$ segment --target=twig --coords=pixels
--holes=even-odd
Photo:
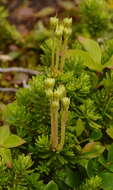
[[[15,72],[20,72],[27,73],[32,75],[36,75],[41,74],[41,72],[29,69],[18,67],[13,67],[9,68],[0,68],[0,73]],[[13,93],[17,92],[18,89],[14,88],[6,88],[0,87],[0,91],[3,92],[15,92]],[[23,87],[29,87],[27,85]]]
[[[17,92],[18,89],[14,88],[4,88],[0,87],[0,91],[3,92],[15,92],[13,93]]]
[[[20,72],[27,73],[33,75],[41,74],[41,72],[34,70],[24,68],[18,67],[13,67],[9,68],[0,68],[0,73],[14,72]]]

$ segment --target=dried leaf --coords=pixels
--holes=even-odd
[[[87,144],[83,147],[82,152],[84,153],[82,155],[87,158],[93,158],[97,157],[101,154],[102,154],[105,148],[102,146],[100,142],[91,142]]]

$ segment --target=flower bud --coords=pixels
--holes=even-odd
[[[65,89],[64,85],[60,85],[58,88],[58,89],[60,92],[60,98],[64,97],[66,93],[66,89]]]
[[[64,31],[64,36],[67,37],[69,37],[71,35],[72,31],[70,28],[66,28],[65,26],[63,33]]]
[[[62,102],[63,108],[67,110],[69,108],[70,100],[68,97],[64,97],[63,99],[62,97]]]
[[[63,22],[64,26],[68,28],[71,27],[72,23],[72,18],[64,18]]]
[[[65,87],[62,85],[61,85],[57,88],[58,89],[54,91],[54,95],[53,95],[55,100],[58,100],[65,96],[66,92]]]
[[[57,38],[62,37],[64,28],[63,25],[59,25],[56,29],[55,33],[56,35],[56,37],[59,37]]]
[[[51,88],[52,90],[55,84],[55,79],[53,78],[47,78],[45,81],[45,87],[47,88]]]
[[[59,109],[59,102],[57,101],[53,101],[52,104],[52,108],[55,109]]]
[[[58,89],[54,91],[53,95],[55,100],[59,100],[60,95],[60,91]]]
[[[58,23],[58,18],[54,17],[51,17],[50,20],[50,25],[52,29],[55,29],[57,27]]]
[[[53,91],[51,89],[47,89],[49,90],[46,90],[46,95],[48,98],[52,98],[53,96]]]

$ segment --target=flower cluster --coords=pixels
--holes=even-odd
[[[58,73],[63,71],[64,66],[65,62],[65,58],[64,53],[67,48],[68,40],[70,36],[72,31],[71,27],[72,23],[72,18],[67,18],[63,19],[60,23],[58,19],[59,18],[53,17],[50,20],[50,28],[52,35],[53,46],[52,51],[52,61],[51,66],[53,75],[57,75]],[[54,45],[57,44],[57,47]]]

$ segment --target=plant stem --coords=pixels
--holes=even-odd
[[[54,64],[55,59],[54,61],[55,57],[55,38],[53,36],[53,40],[52,45],[53,45],[52,50],[52,56],[51,65],[52,71],[54,68],[54,66],[55,62]]]
[[[51,105],[51,146],[53,151],[55,151],[58,144],[58,109],[54,108],[53,109]]]
[[[60,71],[62,72],[64,67],[65,61],[65,55],[64,51],[66,50],[67,44],[67,39],[65,39],[64,42],[62,50],[63,54],[61,57]]]
[[[61,113],[61,135],[60,144],[58,146],[57,150],[61,151],[63,148],[65,140],[65,129],[68,116],[68,110],[62,110]]]
[[[59,60],[59,47],[57,47],[56,54],[56,65],[55,66],[56,70],[58,70]]]
[[[56,66],[55,64],[56,70],[58,70],[59,64],[59,58],[60,58],[59,54],[61,47],[62,41],[61,37],[58,41],[58,44],[56,52]]]

